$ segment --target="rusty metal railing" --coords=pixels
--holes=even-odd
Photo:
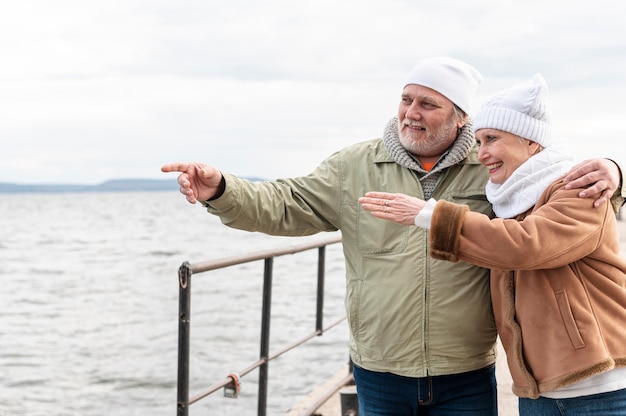
[[[341,242],[341,237],[334,236],[325,239],[274,249],[258,251],[252,253],[193,264],[185,261],[178,270],[179,286],[179,308],[177,410],[177,416],[187,416],[190,405],[223,388],[232,390],[232,394],[236,395],[239,381],[238,377],[243,377],[255,369],[259,368],[257,415],[265,416],[267,405],[268,365],[270,361],[335,327],[345,320],[345,316],[323,328],[325,265],[326,246]],[[264,260],[264,271],[260,349],[259,359],[237,373],[233,373],[221,381],[190,398],[189,392],[190,318],[191,290],[191,279],[192,275],[259,260]],[[272,354],[270,354],[270,321],[273,267],[274,258],[285,255],[318,249],[316,316],[315,331]]]

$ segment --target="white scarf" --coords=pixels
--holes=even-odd
[[[500,218],[513,218],[518,215],[525,212],[536,204],[543,191],[553,182],[567,173],[573,165],[572,157],[568,154],[558,145],[551,145],[531,157],[513,172],[509,178],[502,184],[493,184],[490,179],[486,186],[487,199],[492,203],[495,214]]]

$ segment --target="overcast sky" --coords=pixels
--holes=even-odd
[[[272,178],[307,174],[330,153],[354,142],[380,137],[387,120],[396,114],[402,82],[418,59],[443,55],[465,60],[480,70],[484,77],[477,103],[493,92],[542,72],[550,87],[555,134],[570,143],[577,160],[596,155],[621,159],[625,164],[626,38],[623,27],[626,3],[613,0],[387,0],[383,1],[343,0],[18,0],[3,2],[0,17],[0,182],[95,184],[116,178],[168,178],[159,167],[173,161],[204,161],[234,174]]]

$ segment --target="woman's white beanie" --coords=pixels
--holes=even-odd
[[[547,99],[548,87],[543,77],[539,74],[535,74],[530,80],[517,84],[490,97],[479,110],[474,120],[473,127],[475,131],[484,128],[490,128],[508,132],[535,142],[545,147],[552,144],[550,125],[550,117]]]
[[[435,57],[419,61],[413,69],[405,81],[403,88],[407,85],[412,84],[421,85],[433,89],[447,98],[455,104],[466,113],[470,114],[473,101],[475,100],[475,95],[482,80],[482,76],[475,68],[464,62],[452,58],[444,57]]]

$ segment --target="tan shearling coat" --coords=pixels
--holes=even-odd
[[[565,190],[562,181],[556,181],[544,191],[535,207],[513,220],[493,219],[479,213],[470,212],[466,206],[440,200],[436,205],[429,234],[431,254],[434,258],[454,261],[464,261],[492,269],[491,278],[492,300],[498,331],[507,354],[508,363],[514,384],[512,392],[521,397],[536,398],[543,392],[547,392],[618,367],[626,366],[626,262],[620,247],[615,213],[609,203],[593,209],[594,198],[579,199],[577,190]]]

